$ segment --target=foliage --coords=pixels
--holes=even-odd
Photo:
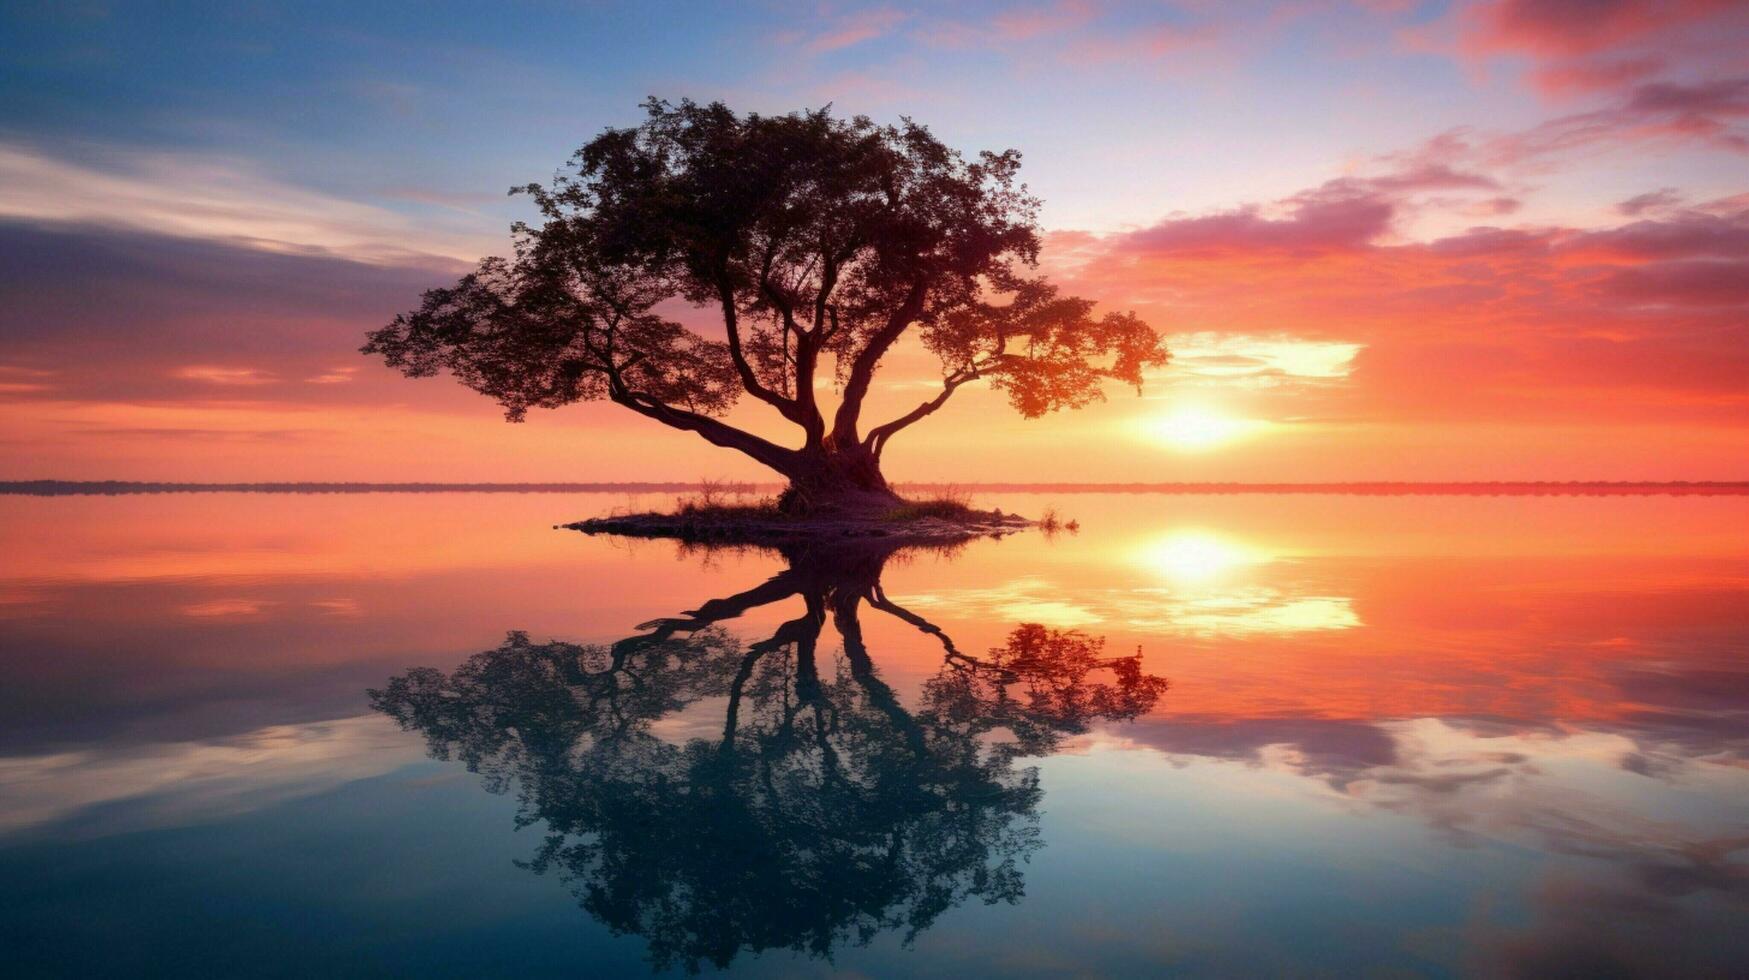
[[[1028,274],[1038,258],[1037,202],[1017,180],[1020,156],[1013,150],[964,158],[913,121],[879,126],[865,117],[839,118],[824,109],[772,116],[738,115],[723,105],[651,100],[641,126],[606,130],[581,148],[551,184],[520,187],[538,207],[541,223],[516,225],[513,258],[489,258],[454,286],[427,292],[420,307],[372,333],[364,349],[413,377],[445,371],[500,402],[513,421],[534,409],[602,398],[749,454],[793,479],[837,454],[877,457],[893,434],[937,410],[960,386],[985,379],[1028,418],[1094,401],[1107,378],[1139,386],[1146,368],[1164,364],[1168,356],[1156,333],[1131,313],[1092,314],[1092,305]],[[882,357],[913,329],[942,365],[940,393],[904,415],[862,431],[862,406]],[[744,393],[766,403],[802,430],[802,448],[788,450],[719,419]],[[716,311],[724,339],[709,339],[664,316],[679,300]],[[829,424],[818,400],[816,380],[830,369],[842,396]],[[862,464],[854,472],[868,486],[878,482],[878,468]]]

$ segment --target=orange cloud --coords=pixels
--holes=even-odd
[[[176,369],[172,374],[178,378],[220,385],[259,385],[275,383],[278,379],[270,372],[258,368],[211,365],[191,365]]]

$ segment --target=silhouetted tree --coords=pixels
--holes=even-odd
[[[1105,378],[1140,386],[1144,369],[1169,359],[1159,336],[1132,313],[1093,314],[1091,301],[1067,296],[1028,271],[1038,259],[1037,202],[1017,182],[1018,152],[983,153],[970,162],[913,122],[881,127],[864,117],[834,118],[827,109],[776,116],[738,115],[723,105],[649,100],[641,126],[607,130],[584,146],[550,186],[525,186],[544,222],[516,225],[513,258],[489,258],[453,287],[428,291],[420,308],[373,332],[363,350],[414,377],[445,370],[501,403],[513,421],[530,409],[603,398],[756,459],[790,481],[782,503],[795,511],[891,503],[879,460],[892,436],[939,409],[960,387],[982,378],[1029,418],[1100,399]],[[898,417],[864,426],[863,406],[881,359],[910,331],[941,361],[942,386],[936,394]],[[783,446],[720,420],[744,392],[800,428],[799,446]],[[682,300],[720,315],[723,340],[702,337],[657,312],[665,300]],[[830,416],[820,403],[819,383],[832,371],[841,396]]]
[[[1037,846],[1036,809],[1041,796],[1036,771],[1013,766],[1020,756],[1046,754],[1097,718],[1131,718],[1153,706],[1166,682],[1141,673],[1139,657],[1103,658],[1099,642],[1077,633],[1024,625],[983,658],[961,655],[944,633],[882,595],[877,578],[888,551],[864,549],[824,559],[816,552],[756,588],[707,603],[691,614],[645,623],[644,633],[608,646],[532,643],[520,632],[448,673],[415,668],[371,693],[373,706],[426,737],[435,757],[462,759],[495,793],[520,788],[519,825],[544,823],[546,837],[528,867],[564,876],[585,908],[616,932],[645,936],[656,967],[726,965],[742,950],[791,949],[827,958],[840,942],[865,943],[884,930],[903,929],[908,942],[946,910],[971,898],[1012,904],[1024,893],[1019,865]],[[911,712],[881,679],[862,640],[857,610],[865,603],[901,617],[940,638],[948,657]],[[804,611],[764,639],[743,645],[719,625],[753,608],[800,596]],[[706,699],[721,700],[722,727],[679,743],[657,737],[654,724]],[[815,660],[819,638],[829,618],[842,636],[844,656],[823,672]],[[682,715],[694,732],[707,720]]]

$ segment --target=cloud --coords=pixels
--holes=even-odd
[[[1479,51],[1519,50],[1552,55],[1588,54],[1616,49],[1654,34],[1728,10],[1732,4],[1727,0],[1498,0],[1474,5],[1466,12],[1472,28],[1468,43]]]
[[[87,226],[141,231],[176,237],[221,241],[259,250],[293,254],[329,255],[372,264],[431,264],[433,259],[470,262],[493,247],[492,241],[439,232],[392,211],[280,182],[237,160],[159,151],[108,150],[98,154],[99,162],[75,161],[17,143],[0,143],[0,219],[56,226]]]
[[[231,428],[188,426],[145,426],[107,425],[78,420],[62,419],[60,437],[69,440],[91,440],[112,441],[118,439],[130,440],[219,442],[241,444],[300,442],[334,434],[331,430],[308,428]]]
[[[1131,233],[1053,236],[1047,258],[1069,287],[1115,306],[1135,308],[1157,326],[1194,325],[1191,337],[1294,337],[1304,354],[1342,359],[1343,385],[1296,386],[1275,412],[1326,417],[1459,420],[1494,419],[1643,423],[1661,419],[1749,420],[1749,263],[1749,203],[1733,198],[1695,206],[1643,210],[1637,220],[1594,228],[1539,225],[1474,227],[1426,240],[1405,240],[1397,229],[1422,201],[1414,192],[1388,192],[1373,178],[1343,178],[1279,201],[1200,216],[1177,215]],[[1226,349],[1191,339],[1172,377],[1268,377],[1272,367],[1261,352],[1235,340]]]
[[[1635,218],[1647,213],[1664,211],[1680,204],[1683,196],[1674,188],[1668,188],[1636,195],[1621,202],[1616,206],[1617,212]]]
[[[1364,348],[1364,344],[1327,340],[1307,340],[1284,334],[1266,336],[1205,332],[1170,335],[1169,344],[1174,356],[1170,370],[1173,375],[1188,375],[1229,383],[1241,381],[1263,384],[1338,380],[1346,378],[1352,372],[1354,359]]]
[[[931,21],[920,26],[916,32],[917,38],[925,43],[944,47],[959,48],[978,46],[1012,45],[1041,39],[1058,40],[1078,32],[1094,21],[1100,12],[1092,3],[1074,0],[1057,3],[1002,11],[984,19],[963,18]]]
[[[1645,267],[1625,269],[1611,273],[1603,283],[1604,290],[1610,295],[1629,302],[1684,308],[1717,307],[1725,309],[1742,309],[1749,306],[1749,260],[1734,261],[1694,260],[1662,263]]]
[[[263,600],[244,597],[214,599],[185,605],[180,610],[182,615],[198,619],[223,619],[250,618],[259,616],[270,603]]]
[[[1289,745],[1295,752],[1297,773],[1322,779],[1339,788],[1369,772],[1398,763],[1398,743],[1389,731],[1368,721],[1309,718],[1264,718],[1232,719],[1209,717],[1181,716],[1170,719],[1145,719],[1125,728],[1124,736],[1170,755],[1184,755],[1261,764],[1266,748]]]
[[[1480,62],[1508,56],[1529,59],[1532,81],[1550,96],[1619,89],[1680,68],[1692,72],[1716,71],[1742,65],[1737,45],[1749,18],[1743,5],[1732,0],[1496,0],[1459,6],[1452,14],[1458,36],[1456,48],[1461,55]]]
[[[212,741],[175,743],[0,757],[0,830],[15,833],[23,829],[56,827],[54,833],[110,834],[228,818],[313,795],[352,781],[379,775],[418,759],[417,751],[384,719],[373,715],[263,728]]]
[[[889,35],[910,16],[906,13],[892,8],[876,8],[856,11],[838,18],[824,29],[802,42],[802,47],[811,53],[820,54],[836,51]]]
[[[360,369],[356,366],[335,366],[324,372],[304,379],[305,383],[312,384],[340,384],[349,383],[355,380]]]
[[[1253,255],[1271,254],[1298,257],[1360,250],[1398,231],[1399,223],[1431,204],[1460,208],[1475,207],[1488,214],[1510,213],[1518,208],[1516,199],[1499,195],[1504,188],[1497,178],[1465,166],[1464,158],[1475,156],[1462,133],[1452,132],[1433,138],[1412,152],[1379,156],[1365,168],[1376,171],[1339,177],[1267,205],[1252,204],[1201,216],[1174,215],[1127,236],[1126,244],[1150,254]],[[1480,201],[1465,195],[1487,195]]]
[[[1749,152],[1749,138],[1738,124],[1749,115],[1749,76],[1737,76],[1690,84],[1651,81],[1631,89],[1609,107],[1555,118],[1523,131],[1502,135],[1489,140],[1482,149],[1487,160],[1497,165],[1520,165],[1589,148],[1620,143],[1654,141],[1698,142],[1734,152]]]
[[[12,365],[0,364],[0,396],[9,395],[32,395],[54,391],[52,380],[56,375],[56,371]]]
[[[1396,209],[1393,202],[1368,188],[1338,179],[1289,199],[1278,207],[1279,216],[1272,216],[1257,206],[1248,206],[1204,216],[1167,218],[1148,228],[1122,236],[1118,250],[1152,256],[1182,255],[1208,257],[1239,254],[1248,255],[1275,254],[1305,256],[1323,252],[1352,250],[1368,244],[1389,230]]]
[[[1354,11],[1327,4],[1288,0],[1238,4],[1196,3],[1160,4],[1137,0],[1061,0],[980,14],[957,11],[941,17],[926,10],[917,13],[911,35],[924,44],[951,49],[979,48],[1004,53],[1023,52],[1029,63],[1047,58],[1068,69],[1130,69],[1165,70],[1181,74],[1228,70],[1234,60],[1265,50],[1273,42],[1297,32],[1301,44],[1308,33],[1334,45],[1386,43],[1390,28],[1407,12],[1388,3],[1369,4],[1376,9]]]
[[[1045,7],[1004,11],[991,20],[994,35],[1009,41],[1024,40],[1044,35],[1057,34],[1085,23],[1095,14],[1095,7],[1089,2],[1061,2]]]
[[[1498,190],[1500,185],[1496,179],[1482,174],[1461,171],[1446,163],[1421,162],[1408,169],[1360,181],[1362,186],[1379,192],[1399,192],[1448,189]]]
[[[249,386],[275,383],[278,379],[270,372],[261,369],[248,367],[232,367],[213,365],[192,365],[179,368],[172,372],[173,377],[219,385],[244,385]]]
[[[1709,257],[1727,259],[1749,256],[1749,210],[1718,213],[1698,209],[1677,211],[1667,209],[1658,218],[1641,220],[1612,228],[1581,232],[1562,237],[1550,234],[1550,242],[1568,255],[1643,260]]]
[[[366,331],[383,323],[450,274],[440,265],[393,267],[323,256],[264,251],[243,245],[86,226],[53,228],[0,221],[0,382],[9,401],[158,400],[288,400],[308,403],[405,398],[408,392],[379,392],[357,350]]]

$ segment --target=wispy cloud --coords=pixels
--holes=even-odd
[[[11,394],[34,394],[48,392],[54,390],[50,380],[56,373],[47,370],[0,364],[0,395]]]
[[[211,620],[252,618],[260,615],[270,604],[263,600],[244,597],[230,597],[209,600],[186,605],[181,608],[183,615],[194,618]]]
[[[276,383],[278,379],[270,372],[250,367],[232,367],[212,365],[193,365],[180,368],[173,372],[173,376],[180,379],[198,381],[218,385],[235,385],[250,386]]]
[[[316,375],[305,378],[305,382],[311,384],[338,384],[349,383],[355,380],[359,368],[352,366],[336,366]]]
[[[817,54],[840,50],[889,35],[910,16],[904,12],[890,7],[856,11],[837,18],[825,28],[803,42],[804,49]]]
[[[0,217],[42,224],[96,226],[139,230],[185,238],[221,240],[268,251],[325,254],[373,264],[392,264],[430,258],[471,261],[494,246],[492,242],[437,232],[393,211],[292,185],[275,179],[240,161],[161,151],[110,150],[100,153],[101,165],[57,157],[30,146],[0,142]]]
[[[86,829],[119,832],[234,816],[317,793],[345,782],[386,772],[417,758],[414,750],[380,717],[368,716],[296,725],[272,726],[216,742],[186,742],[0,758],[0,829],[12,831],[64,821],[76,814],[87,814]]]
[[[1352,373],[1355,358],[1364,348],[1365,344],[1343,341],[1304,339],[1282,334],[1270,336],[1209,332],[1174,334],[1168,340],[1175,357],[1168,373],[1180,376],[1185,375],[1225,384],[1240,383],[1259,385],[1335,381],[1347,378]]]

